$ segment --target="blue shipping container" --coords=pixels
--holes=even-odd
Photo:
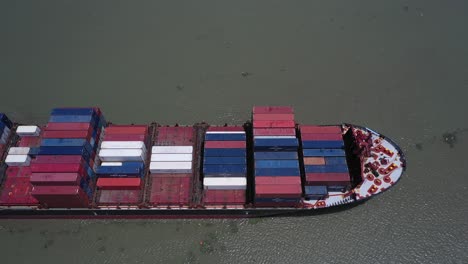
[[[242,148],[235,149],[225,148],[211,148],[209,149],[205,149],[204,152],[204,156],[207,157],[245,157],[246,155],[246,150]]]
[[[87,180],[83,179],[80,182],[80,186],[83,191],[84,192],[85,192],[89,199],[90,198],[91,198],[93,193],[93,189],[89,186],[89,182]]]
[[[255,161],[255,168],[299,168],[299,162],[296,160],[259,160]]]
[[[41,140],[41,146],[54,146],[58,147],[73,146],[83,146],[87,143],[88,143],[86,139],[82,139],[54,138],[46,138]]]
[[[235,176],[242,177],[246,175],[247,170],[246,165],[207,165],[202,168],[204,169],[203,170],[204,176]]]
[[[90,154],[88,151],[86,147],[53,147],[41,146],[39,150],[38,156],[39,155],[82,155],[84,160],[88,163],[90,158]]]
[[[325,157],[325,164],[328,165],[345,165],[347,164],[346,159],[346,157]]]
[[[144,170],[145,166],[143,162],[122,162],[122,166],[132,167],[136,167],[142,169],[140,170]],[[100,166],[103,167],[109,167],[107,166]]]
[[[93,108],[55,108],[51,110],[51,115],[92,115],[96,114],[96,113]]]
[[[12,128],[13,124],[11,120],[5,115],[7,114],[1,113],[0,114],[0,122],[5,124],[5,126],[6,126],[10,129]]]
[[[331,156],[345,156],[345,151],[341,149],[304,149],[303,151],[303,155],[306,157],[321,157],[326,156],[324,157]]]
[[[337,140],[339,141],[302,141],[302,147],[305,149],[311,149],[324,148],[328,148],[335,149],[344,148],[344,142],[341,140]]]
[[[304,186],[305,195],[316,195],[323,196],[328,194],[327,186]]]
[[[246,136],[245,133],[228,134],[224,134],[216,133],[214,134],[209,133],[205,134],[205,140],[208,141],[244,141],[246,140]]]
[[[101,115],[99,118],[99,121],[97,122],[98,124],[97,128],[99,129],[103,129],[102,128],[107,126],[107,122],[104,116],[105,115]]]
[[[348,171],[348,167],[345,165],[306,165],[305,168],[305,172],[308,173],[347,173]]]
[[[77,122],[90,123],[95,124],[94,121],[96,121],[92,115],[53,115],[49,117],[49,122],[54,123],[52,122],[65,123],[70,123]]]
[[[298,155],[297,152],[255,152],[254,155],[255,160],[278,160],[276,159],[283,160],[296,160],[298,159]]]
[[[87,177],[88,180],[93,179],[95,178],[95,174],[94,170],[90,167],[88,162],[84,162],[84,167],[87,174],[88,178]]]
[[[212,165],[231,164],[246,164],[246,157],[208,157],[204,158],[204,164],[207,165]]]
[[[255,169],[255,176],[300,176],[300,173],[299,168],[259,168]]]
[[[28,153],[28,155],[33,156],[35,156],[39,154],[39,152],[40,148],[38,147],[31,147]]]
[[[142,171],[140,167],[140,166],[129,165],[127,164],[128,165],[116,166],[98,166],[96,170],[96,174],[99,176],[103,176],[108,175],[106,176],[119,175],[138,176],[142,176]]]
[[[282,138],[266,139],[263,138],[259,139],[254,139],[254,149],[257,151],[292,151],[297,150],[299,144],[297,138]]]

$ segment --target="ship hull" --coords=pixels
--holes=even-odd
[[[0,210],[0,219],[203,219],[246,218],[269,217],[289,217],[304,216],[334,213],[350,209],[365,202],[366,201],[362,200],[347,204],[325,208],[262,208],[240,209],[146,209],[41,209],[8,209]]]

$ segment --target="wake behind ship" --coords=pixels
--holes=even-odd
[[[48,124],[43,126],[15,124],[4,114],[0,114],[0,217],[7,218],[117,218],[252,217],[316,212],[328,208],[343,207],[359,203],[390,188],[399,180],[405,169],[405,160],[402,152],[393,141],[368,128],[347,124],[321,126],[296,124],[292,107],[253,107],[252,121],[240,126],[211,126],[205,123],[199,123],[192,126],[164,126],[154,123],[147,125],[119,125],[107,123],[100,108],[56,108],[52,110]]]

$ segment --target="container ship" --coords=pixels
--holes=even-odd
[[[403,152],[392,140],[366,127],[349,124],[329,125],[305,125],[296,123],[293,108],[285,106],[255,106],[252,112],[252,119],[241,126],[197,124],[191,126],[150,124],[115,124],[107,122],[100,108],[54,108],[46,125],[19,124],[11,121],[5,114],[0,114],[0,218],[213,218],[303,215],[349,208],[385,191],[397,183],[406,168]]]

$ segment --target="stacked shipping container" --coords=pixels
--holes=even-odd
[[[5,162],[8,167],[3,175],[3,171],[0,167],[0,182],[4,175],[6,177],[2,185],[0,196],[0,205],[15,206],[29,206],[38,204],[37,200],[31,195],[31,191],[32,187],[30,181],[31,174],[30,163],[31,157],[36,150],[40,129],[36,126],[20,126],[16,128],[20,133],[20,147],[12,147],[8,150],[8,154]],[[0,158],[2,157],[7,147],[12,134],[13,124],[6,115],[0,113]],[[23,133],[21,132],[33,131],[28,128],[33,128],[34,133]]]
[[[3,113],[0,113],[0,160],[3,160],[3,156],[8,144],[11,133],[11,128],[12,130],[13,125],[9,118]]]
[[[149,127],[146,125],[111,125],[103,131],[103,137],[98,154],[101,164],[96,167],[97,181],[97,186],[99,190],[99,195],[97,200],[98,206],[135,205],[141,202],[141,190],[146,170],[145,165],[147,154],[147,146],[149,143]]]
[[[185,207],[190,205],[191,182],[192,184],[193,170],[194,140],[194,127],[187,127],[175,126],[173,127],[159,127],[157,131],[157,136],[155,144],[152,148],[150,168],[151,176],[151,192],[149,198],[149,203],[153,206],[174,206]]]
[[[339,126],[300,126],[306,177],[305,193],[307,199],[318,200],[327,195],[329,191],[340,191],[350,186],[350,177],[347,166],[341,127]]]
[[[246,201],[247,172],[246,151],[246,134],[243,128],[234,126],[229,127],[210,127],[205,135],[203,171],[203,184],[204,188],[203,203],[208,206],[213,205],[220,205],[224,206],[235,205],[243,205]]]
[[[297,151],[299,146],[295,131],[294,113],[292,107],[253,107],[253,114],[254,143],[255,177],[255,205],[260,207],[295,206],[301,202],[302,190],[298,157]]]
[[[31,169],[32,175],[30,181],[33,186],[32,194],[43,206],[52,207],[71,208],[88,207],[94,191],[94,179],[95,175],[93,170],[94,162],[102,128],[107,124],[99,108],[57,108],[52,110],[49,122],[44,130],[37,157],[31,161]]]

